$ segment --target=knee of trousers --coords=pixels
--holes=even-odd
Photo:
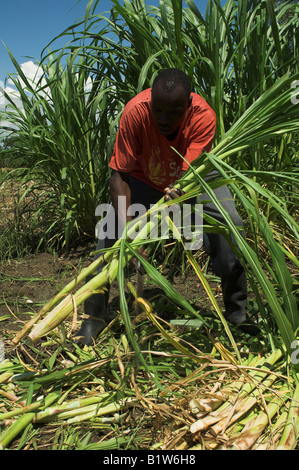
[[[225,238],[218,234],[204,234],[204,247],[207,252],[211,257],[212,269],[215,275],[220,277],[233,275],[237,273],[241,273],[244,269],[242,264],[239,258],[235,253],[230,245]]]
[[[222,277],[227,277],[232,276],[238,273],[240,274],[244,269],[242,264],[238,257],[233,253],[226,253],[226,256],[218,256],[212,260],[213,271],[217,276]]]

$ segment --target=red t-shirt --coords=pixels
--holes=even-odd
[[[136,178],[161,191],[171,183],[176,181],[189,166],[172,148],[174,148],[190,163],[204,152],[210,152],[215,131],[216,121],[215,113],[207,103],[197,93],[192,93],[192,102],[186,113],[184,120],[175,139],[170,141],[163,135],[158,130],[151,111],[151,89],[146,89],[128,102],[122,114],[113,152],[109,166],[116,171],[129,173]]]

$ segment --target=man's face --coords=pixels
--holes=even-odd
[[[171,92],[164,91],[160,83],[158,82],[152,92],[151,110],[158,129],[161,134],[167,137],[172,136],[178,128],[179,128],[185,117],[186,112],[191,103],[191,98],[187,96],[184,88],[180,84]]]

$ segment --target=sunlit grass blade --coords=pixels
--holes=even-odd
[[[191,252],[187,252],[187,257],[189,260],[201,282],[216,312],[220,319],[229,338],[235,352],[237,359],[241,362],[240,354],[232,334],[230,329],[224,316],[216,300],[212,290],[208,283],[206,278],[203,274],[197,262]]]
[[[299,385],[297,382],[296,388],[294,392],[290,406],[286,423],[285,427],[278,445],[276,450],[294,450],[298,444],[299,428],[299,412],[298,414],[299,406]]]
[[[196,311],[183,296],[176,291],[168,280],[146,260],[137,252],[132,250],[131,246],[127,242],[126,245],[128,249],[140,262],[146,272],[150,277],[165,293],[175,304],[179,306],[186,311],[200,319],[204,324],[206,323],[203,317],[200,316]]]
[[[128,335],[129,340],[136,354],[137,358],[140,362],[150,374],[155,382],[158,388],[163,388],[159,381],[155,376],[155,372],[150,370],[148,364],[143,355],[141,351],[134,332],[131,321],[125,294],[124,287],[124,266],[123,261],[120,261],[118,264],[117,276],[119,288],[120,300],[120,309],[122,314],[122,318]],[[120,245],[120,256],[119,260],[124,260],[125,248],[125,239],[122,239]]]
[[[263,215],[258,213],[252,203],[251,199],[245,196],[245,193],[240,191],[236,184],[232,184],[233,189],[249,215],[256,223],[272,257],[272,261],[274,265],[276,280],[280,289],[284,305],[285,311],[284,312],[279,302],[274,288],[270,281],[264,273],[262,266],[257,256],[248,245],[245,252],[242,248],[242,253],[256,277],[260,279],[260,286],[265,294],[281,332],[288,350],[290,353],[290,347],[299,324],[298,308],[292,293],[293,286],[293,282],[285,261],[284,254],[279,245],[274,239],[271,229]],[[256,191],[267,197],[272,197],[271,193],[267,192],[257,183],[243,176],[239,173],[232,169],[235,174],[237,174],[241,181],[246,182],[246,186],[251,187]],[[228,176],[214,158],[214,164],[224,176]],[[288,218],[296,228],[296,221],[291,217]],[[284,214],[289,215],[284,210]],[[239,240],[242,242],[239,235]]]
[[[239,254],[240,260],[244,259],[256,277],[274,315],[288,351],[290,354],[290,346],[295,338],[295,333],[290,322],[283,311],[281,306],[278,301],[274,287],[264,272],[257,255],[242,236],[233,223],[205,181],[198,174],[197,176],[200,184],[221,213],[235,239],[240,251]]]

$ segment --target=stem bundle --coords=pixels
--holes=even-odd
[[[280,375],[272,369],[281,356],[281,351],[276,351],[266,359],[260,359],[254,368],[249,366],[247,372],[235,382],[217,392],[219,399],[212,396],[209,401],[206,396],[203,400],[197,399],[190,402],[191,412],[201,418],[191,424],[190,431],[199,440],[205,443],[201,448],[210,448],[222,450],[230,449],[235,450],[248,450],[253,448],[266,449],[294,449],[297,444],[299,427],[298,420],[299,401],[298,396],[298,384],[293,391],[292,386],[281,379]]]

